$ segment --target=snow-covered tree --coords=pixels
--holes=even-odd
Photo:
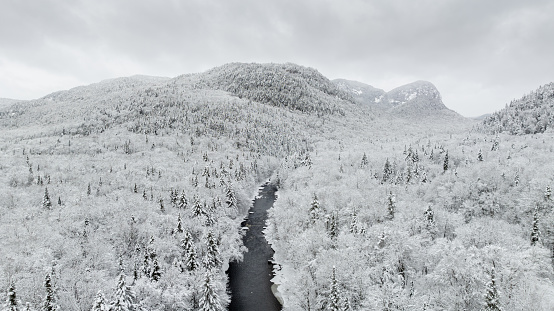
[[[330,289],[327,301],[327,305],[326,310],[333,311],[342,311],[341,301],[341,297],[336,277],[336,269],[333,265],[332,274],[330,288]]]
[[[186,209],[188,204],[188,201],[185,195],[184,189],[181,193],[181,194],[178,201],[178,208],[182,209]]]
[[[237,200],[235,192],[231,183],[229,180],[226,184],[225,202],[227,206],[227,208],[231,210],[234,214],[238,212],[238,207]]]
[[[194,200],[192,210],[192,215],[195,217],[199,217],[205,214],[205,211],[201,202],[200,201],[199,197],[196,193],[193,199]]]
[[[179,234],[184,232],[182,225],[182,223],[181,214],[179,213],[178,215],[176,228],[173,230],[173,234]]]
[[[197,254],[195,245],[193,239],[192,234],[188,230],[184,232],[184,237],[181,241],[182,255],[181,253],[182,258],[180,262],[180,266],[181,272],[188,271],[192,271],[197,269],[198,267]]]
[[[310,204],[310,208],[309,212],[310,214],[310,218],[314,221],[320,217],[321,213],[320,203],[319,202],[316,194],[314,192],[312,203]]]
[[[45,187],[45,190],[42,202],[42,207],[45,209],[51,209],[52,206],[48,191],[47,187]]]
[[[222,265],[222,260],[217,239],[211,230],[207,233],[205,242],[206,244],[206,254],[203,259],[203,263],[204,267],[208,270],[218,268]]]
[[[153,247],[154,237],[151,237],[149,244],[145,251],[143,268],[143,272],[146,277],[151,281],[159,281],[161,274],[161,269],[158,263],[156,251]]]
[[[390,191],[387,197],[387,213],[386,218],[390,220],[394,219],[395,214],[396,210],[396,199],[394,194]]]
[[[2,311],[18,311],[19,309],[19,303],[17,299],[15,284],[11,281],[7,291],[7,298],[3,308]]]
[[[445,152],[445,153],[443,165],[443,171],[447,171],[449,168],[449,160],[448,151]]]
[[[385,163],[384,165],[382,179],[382,183],[384,183],[390,180],[392,176],[393,172],[393,170],[388,158],[387,158]]]
[[[483,158],[482,151],[480,148],[478,153],[477,160],[479,161],[483,161]]]
[[[501,311],[502,309],[500,304],[500,300],[499,293],[497,288],[495,271],[494,264],[489,271],[489,280],[486,285],[486,289],[484,307],[484,311]]]
[[[548,185],[547,184],[545,191],[544,197],[547,201],[551,199],[552,193],[551,187]]]
[[[43,305],[41,310],[44,311],[55,311],[59,309],[56,300],[54,289],[51,280],[51,275],[47,274],[45,278],[44,286],[46,291],[46,294]]]
[[[538,212],[538,208],[534,208],[533,219],[531,236],[531,245],[536,245],[540,240],[539,220]]]
[[[206,271],[204,281],[201,288],[201,292],[199,302],[199,306],[201,311],[224,311],[225,309],[217,292],[217,289],[213,281],[212,271]]]
[[[99,290],[97,294],[93,303],[93,305],[90,311],[109,311],[109,307],[101,290]]]
[[[362,157],[360,167],[362,168],[366,168],[368,165],[369,164],[367,156],[365,152],[364,153]]]
[[[118,279],[118,283],[115,291],[114,298],[109,307],[109,311],[136,311],[140,310],[137,303],[136,295],[132,290],[126,283],[126,276],[122,269],[119,275]]]

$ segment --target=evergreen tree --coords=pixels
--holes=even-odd
[[[388,158],[387,158],[384,166],[382,179],[382,183],[389,181],[393,173],[392,167],[390,163]]]
[[[395,218],[394,217],[396,209],[396,200],[394,195],[391,190],[388,195],[387,198],[387,219],[391,220]]]
[[[320,205],[316,194],[314,193],[312,202],[310,206],[310,218],[314,221],[320,217],[321,211]]]
[[[46,294],[44,302],[42,309],[42,311],[54,311],[58,310],[58,306],[57,306],[53,287],[51,283],[51,275],[47,274],[45,278],[45,282],[44,285],[46,290]]]
[[[188,204],[187,198],[186,198],[184,190],[181,193],[180,198],[179,196],[178,208],[182,209],[186,209],[186,208]]]
[[[337,217],[336,213],[332,213],[328,221],[328,229],[329,235],[331,238],[335,238],[337,237],[339,233],[338,222],[338,215]]]
[[[108,311],[137,311],[139,310],[138,306],[136,302],[136,298],[135,294],[130,287],[126,285],[126,276],[122,270],[119,275],[118,279],[118,283],[115,291],[114,300],[111,302]]]
[[[1,311],[17,311],[19,310],[17,297],[16,292],[15,284],[11,281],[7,292],[7,299],[4,307]]]
[[[449,162],[448,151],[446,151],[443,164],[443,170],[444,172],[448,170],[449,166]]]
[[[178,215],[177,224],[176,228],[173,231],[174,235],[175,234],[183,233],[183,229],[182,225],[181,214],[179,213]]]
[[[552,191],[550,186],[548,185],[547,184],[545,191],[544,197],[547,201],[551,199]]]
[[[369,164],[367,156],[365,152],[364,152],[361,162],[360,167],[362,168],[366,168],[368,165]]]
[[[91,184],[89,183],[87,187],[87,195],[90,196],[91,194]]]
[[[200,310],[205,311],[223,311],[226,309],[222,305],[222,303],[217,293],[217,290],[212,280],[212,276],[210,271],[206,271],[205,275],[205,279],[202,288],[202,292],[200,296],[199,303]]]
[[[533,246],[537,244],[540,240],[539,220],[538,212],[538,208],[535,208],[534,211],[533,216],[533,220],[531,236],[531,245]]]
[[[328,297],[327,306],[326,310],[333,311],[342,311],[341,304],[341,298],[336,278],[336,270],[335,266],[333,266],[331,282],[330,287],[330,292]]]
[[[181,272],[188,271],[192,271],[198,269],[197,255],[195,245],[191,234],[188,230],[184,232],[184,237],[181,241],[182,255],[182,260],[180,264]]]
[[[206,269],[208,270],[221,267],[222,261],[220,253],[218,242],[211,229],[207,234],[206,239],[206,255],[203,260],[203,263]]]
[[[497,288],[494,264],[489,273],[490,278],[488,283],[486,284],[485,305],[484,311],[500,311],[502,310],[500,306],[499,295]]]
[[[109,310],[104,296],[101,290],[99,290],[97,294],[93,303],[93,305],[90,311],[107,311]]]
[[[479,149],[478,155],[477,157],[478,161],[483,161],[483,158],[482,151],[483,150]]]
[[[50,199],[47,187],[45,187],[45,190],[42,202],[42,207],[45,209],[51,209],[52,205]]]
[[[226,193],[226,197],[225,202],[228,208],[235,213],[238,213],[238,205],[235,192],[234,191],[232,187],[231,181],[230,180],[227,184]]]
[[[149,244],[145,251],[143,270],[144,275],[151,281],[158,281],[161,276],[161,270],[158,263],[157,259],[157,255],[153,247],[154,237],[151,237]]]
[[[198,195],[196,194],[193,199],[195,201],[193,202],[192,215],[195,217],[199,217],[205,214],[205,212],[201,203]]]

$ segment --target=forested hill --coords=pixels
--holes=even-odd
[[[483,122],[483,130],[487,132],[506,132],[513,135],[517,135],[542,133],[554,126],[554,83],[549,83],[528,94],[517,100],[513,101],[503,109],[486,118]]]
[[[200,87],[207,87],[226,91],[243,98],[278,107],[284,107],[305,112],[330,113],[344,113],[342,106],[344,102],[353,103],[353,98],[348,93],[341,90],[327,78],[314,69],[289,63],[285,64],[278,64],[232,63],[215,68],[204,73],[199,76]]]

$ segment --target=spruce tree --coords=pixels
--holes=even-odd
[[[537,244],[540,240],[539,220],[538,212],[538,208],[535,208],[534,211],[533,216],[533,220],[531,236],[531,245],[533,246]]]
[[[552,191],[550,186],[548,185],[547,184],[545,191],[544,197],[547,201],[551,199]]]
[[[394,219],[394,217],[396,209],[396,200],[394,195],[391,190],[388,195],[387,198],[387,214],[386,218],[390,220]]]
[[[326,310],[333,311],[341,311],[341,299],[337,282],[336,277],[336,269],[334,265],[333,267],[330,288],[330,292],[328,297],[327,306]]]
[[[118,283],[115,291],[114,298],[109,307],[109,311],[132,311],[139,310],[136,302],[136,298],[135,294],[130,287],[126,285],[126,275],[122,269],[118,278]]]
[[[485,304],[485,311],[502,311],[500,304],[496,281],[495,271],[494,264],[489,273],[489,277],[490,277],[489,281],[486,285]]]
[[[202,287],[202,291],[200,296],[199,303],[200,310],[205,311],[223,311],[226,309],[223,307],[217,292],[217,290],[213,282],[211,273],[208,269],[205,274],[205,278]]]
[[[182,225],[181,213],[178,214],[177,224],[176,228],[173,231],[174,234],[179,234],[184,232]]]
[[[179,196],[178,208],[182,209],[186,209],[186,208],[188,204],[187,198],[186,198],[184,190],[181,193],[180,198]]]
[[[184,237],[181,242],[182,254],[182,260],[180,266],[181,272],[188,271],[192,271],[198,269],[197,255],[195,246],[192,235],[188,230],[184,232]]]
[[[15,284],[11,281],[7,292],[7,298],[6,303],[3,309],[1,310],[6,311],[17,311],[19,310],[16,292]]]
[[[310,206],[310,218],[314,221],[317,219],[319,219],[321,211],[320,205],[316,194],[314,193],[312,202]]]
[[[42,207],[45,209],[51,209],[52,206],[48,191],[47,187],[45,187],[45,190],[42,202]]]
[[[478,161],[483,161],[483,158],[482,151],[483,150],[479,149],[478,155],[477,157]]]
[[[369,164],[367,156],[365,152],[364,152],[361,162],[360,167],[362,168],[366,168],[368,165]]]
[[[448,170],[449,166],[449,162],[448,151],[446,151],[443,164],[443,171],[446,172]]]
[[[218,242],[211,229],[206,236],[206,255],[203,260],[203,263],[206,269],[208,270],[221,267],[222,261],[220,253]]]
[[[193,202],[192,215],[195,217],[199,217],[203,215],[204,215],[205,212],[201,203],[198,195],[196,194],[193,199],[195,201]]]
[[[45,311],[54,311],[58,310],[58,306],[57,306],[53,287],[51,283],[51,275],[47,274],[45,278],[45,282],[44,285],[46,292],[46,294],[42,309],[40,310]]]
[[[235,213],[238,213],[238,205],[236,195],[232,187],[231,181],[228,181],[227,185],[226,192],[225,202],[228,208]]]
[[[106,302],[105,298],[101,290],[99,290],[97,294],[93,303],[93,305],[90,311],[109,311],[108,306]]]
[[[389,181],[393,173],[392,167],[390,163],[388,158],[387,158],[383,169],[382,182],[383,183]]]

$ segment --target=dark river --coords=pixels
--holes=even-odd
[[[250,227],[243,239],[244,245],[249,249],[244,255],[244,259],[241,263],[231,262],[228,271],[231,294],[231,302],[229,306],[229,311],[268,311],[281,310],[281,306],[271,291],[272,265],[267,262],[272,259],[273,252],[266,240],[262,232],[267,216],[267,210],[271,208],[276,198],[276,187],[270,184],[266,184],[259,192],[258,196],[255,200],[253,206],[249,211],[248,220],[243,223],[243,227]]]

